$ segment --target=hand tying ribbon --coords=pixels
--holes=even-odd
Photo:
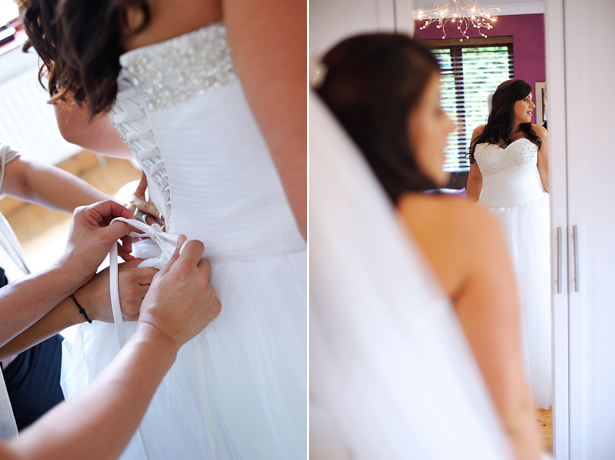
[[[129,236],[142,238],[148,237],[160,247],[161,253],[158,257],[144,260],[138,267],[152,267],[160,270],[166,265],[174,253],[180,236],[165,233],[159,224],[148,225],[135,219],[128,219],[119,217],[113,220],[120,220],[139,230],[144,233],[131,232]],[[199,395],[207,430],[208,437],[214,460],[218,460],[217,445],[213,428],[213,420],[211,410],[205,389],[206,385],[205,371],[203,363],[203,345],[198,335],[192,340],[199,391]],[[117,253],[117,245],[113,245],[110,254],[110,292],[112,309],[116,332],[120,348],[126,343],[126,338],[121,310],[119,295],[119,279]],[[143,427],[139,426],[139,433],[146,456],[150,458],[146,442],[142,432]],[[186,240],[180,250],[181,251],[188,240]]]
[[[144,233],[131,232],[129,236],[142,238],[149,237],[160,248],[161,252],[157,258],[148,259],[139,264],[139,267],[152,267],[160,270],[165,266],[173,254],[176,248],[179,236],[170,234],[164,232],[161,226],[157,224],[149,225],[134,219],[127,219],[122,217],[118,217],[112,221],[118,220],[126,223]],[[110,293],[112,310],[116,332],[120,346],[123,347],[126,342],[126,337],[123,324],[119,294],[118,270],[117,247],[115,244],[110,251]]]

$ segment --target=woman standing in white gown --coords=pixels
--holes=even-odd
[[[383,188],[376,197],[365,196],[361,180],[370,188],[372,178],[353,163],[348,163],[332,158],[323,163],[325,154],[310,151],[311,205],[315,205],[310,250],[310,378],[312,400],[339,430],[338,440],[358,459],[459,458],[507,458],[508,452],[497,453],[499,427],[489,430],[480,429],[482,422],[497,424],[483,398],[492,398],[517,459],[539,458],[539,441],[521,359],[518,306],[512,269],[498,224],[484,210],[450,198],[420,193],[446,184],[449,175],[442,170],[447,137],[455,127],[440,106],[440,67],[432,54],[405,35],[377,34],[350,37],[326,53],[320,73],[325,75],[315,90],[350,136]],[[404,233],[390,226],[396,221],[411,233],[410,243],[393,247]],[[446,422],[435,421],[430,414],[445,414]],[[380,195],[389,197],[388,209],[379,202]],[[310,146],[323,147],[316,133]],[[408,262],[403,256],[414,257],[414,264]],[[326,205],[328,216],[317,206]],[[323,433],[314,426],[310,433]]]
[[[544,127],[531,124],[531,115],[535,106],[532,101],[531,86],[523,80],[510,80],[501,84],[494,93],[488,123],[475,129],[470,150],[471,166],[467,190],[469,202],[477,202],[486,208],[502,224],[515,270],[521,303],[522,329],[522,340],[524,363],[535,405],[544,409],[551,407],[552,399],[551,305],[550,300],[550,259],[547,131]]]
[[[50,79],[52,97],[70,102],[59,110],[61,127],[67,136],[76,127],[90,133],[109,116],[146,174],[151,198],[165,220],[165,235],[184,234],[205,244],[204,256],[212,265],[211,281],[222,304],[222,314],[187,347],[183,348],[151,403],[140,430],[121,458],[128,459],[303,459],[306,455],[306,366],[306,244],[306,106],[305,90],[306,7],[302,2],[272,1],[265,6],[256,1],[204,1],[100,2],[67,1],[61,2],[62,58],[55,61],[57,80]],[[79,331],[71,359],[66,361],[65,390],[71,396],[103,369],[119,348],[113,325],[94,324]],[[165,242],[150,256],[153,266],[165,261]],[[72,100],[85,104],[94,119],[79,119],[85,111],[69,104]],[[127,322],[126,333],[135,329]]]

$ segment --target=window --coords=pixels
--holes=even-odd
[[[488,37],[490,38],[469,39],[462,42],[456,39],[450,40],[423,40],[422,43],[429,47],[439,61],[442,71],[442,100],[443,108],[457,125],[457,130],[450,135],[446,154],[444,169],[448,171],[466,171],[470,168],[467,156],[473,131],[477,126],[486,123],[488,115],[487,95],[493,93],[499,84],[514,77],[512,37]]]
[[[3,26],[10,22],[19,16],[18,6],[14,0],[0,0],[0,26]]]

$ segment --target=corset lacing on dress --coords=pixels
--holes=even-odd
[[[147,110],[153,110],[184,101],[194,95],[220,87],[237,78],[237,72],[234,66],[226,37],[226,29],[222,23],[217,23],[190,34],[179,36],[165,42],[122,55],[120,61],[122,68],[118,80],[118,92],[115,105],[109,113],[113,126],[120,132],[123,141],[127,143],[141,167],[145,171],[149,184],[162,193],[162,203],[163,209],[159,209],[168,223],[171,219],[170,185],[165,165],[148,119]],[[163,56],[157,50],[157,46],[163,46],[167,49]]]
[[[169,179],[166,167],[149,121],[147,111],[182,102],[192,96],[221,86],[235,79],[237,75],[226,39],[226,28],[220,23],[199,30],[194,33],[177,37],[160,45],[173,48],[162,56],[156,50],[157,45],[153,45],[136,53],[126,53],[120,57],[122,68],[118,80],[118,92],[115,103],[109,114],[112,124],[119,132],[123,141],[127,144],[147,177],[149,189],[160,199],[154,201],[168,223],[172,214]],[[139,266],[151,266],[160,269],[166,264],[174,252],[178,236],[166,232],[157,224],[149,226],[139,221],[117,218],[140,230],[160,247],[162,253],[156,260],[143,263]],[[120,347],[126,343],[119,296],[117,249],[114,245],[110,254],[110,289],[113,315]],[[217,458],[216,444],[213,432],[210,408],[203,390],[205,383],[201,345],[197,343],[200,339],[196,337],[193,341],[197,374],[201,391],[201,403],[214,458]],[[147,458],[150,458],[143,434],[139,431]],[[143,237],[142,233],[130,233],[131,236]],[[135,75],[145,75],[145,78],[136,79]]]

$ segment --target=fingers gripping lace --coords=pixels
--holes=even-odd
[[[161,255],[156,259],[151,259],[143,262],[140,267],[149,266],[161,269],[170,259],[174,254],[179,236],[165,233],[158,224],[148,225],[135,219],[128,219],[119,217],[114,220],[122,221],[144,233],[131,232],[128,236],[137,237],[148,237],[158,245],[161,250]],[[203,345],[208,345],[197,336],[192,340],[200,400],[210,445],[214,460],[218,460],[217,447],[213,426],[213,418],[205,390],[206,386],[205,371],[203,363]],[[110,293],[113,317],[117,336],[120,347],[125,345],[126,339],[119,296],[119,274],[117,254],[117,245],[113,245],[110,254]],[[145,440],[140,425],[139,433],[147,458],[150,458]]]

